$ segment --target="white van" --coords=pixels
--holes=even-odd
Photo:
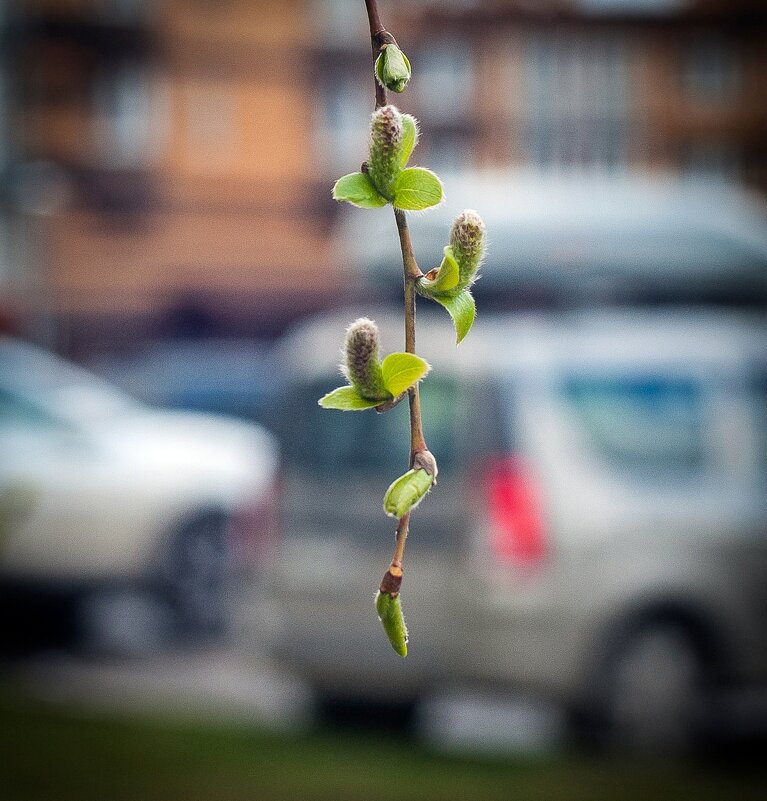
[[[402,599],[411,637],[407,660],[394,655],[376,619],[371,600],[392,553],[394,524],[380,508],[385,487],[408,467],[407,403],[384,414],[321,410],[316,399],[343,382],[337,368],[344,327],[366,309],[356,309],[309,323],[284,341],[280,357],[289,374],[273,423],[284,453],[281,544],[269,573],[270,627],[266,635],[274,652],[324,695],[412,700],[448,681],[527,689],[561,703],[619,741],[659,745],[687,745],[707,716],[717,689],[767,679],[767,494],[767,336],[763,320],[710,311],[598,312],[482,318],[458,349],[448,318],[419,310],[417,351],[434,366],[421,388],[426,439],[440,466],[439,483],[413,514],[407,549]],[[382,331],[383,353],[402,349],[401,318],[383,312],[374,317]]]

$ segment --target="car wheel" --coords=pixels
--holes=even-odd
[[[168,586],[170,601],[176,612],[181,633],[209,635],[222,633],[226,630],[230,615],[232,588],[232,563],[228,539],[227,520],[224,515],[212,513],[196,519],[180,528],[172,544],[168,567]]]
[[[599,689],[602,694],[602,736],[608,748],[633,752],[688,751],[695,745],[706,708],[705,669],[700,650],[691,634],[681,624],[659,621],[639,627],[623,638],[610,657]]]

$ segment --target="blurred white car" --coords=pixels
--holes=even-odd
[[[282,544],[268,573],[272,649],[325,696],[411,700],[454,682],[525,689],[561,703],[619,741],[670,745],[689,743],[721,690],[767,681],[767,359],[765,320],[703,311],[599,312],[481,318],[458,349],[448,318],[419,309],[418,351],[435,368],[421,385],[426,438],[439,463],[439,483],[413,514],[401,596],[412,639],[406,661],[394,656],[376,620],[371,600],[394,549],[394,522],[384,516],[380,502],[387,485],[407,468],[407,403],[384,414],[327,411],[316,400],[342,381],[337,368],[339,342],[355,311],[317,321],[285,340],[280,356],[291,372],[272,427],[283,448]],[[384,353],[401,349],[401,319],[380,313]]]
[[[261,544],[257,539],[264,535],[277,465],[277,450],[273,438],[259,426],[212,415],[160,411],[140,404],[99,379],[41,349],[4,336],[0,340],[0,589],[5,600],[50,597],[74,601],[79,635],[102,644],[128,648],[175,631],[212,632],[225,626],[234,578]]]

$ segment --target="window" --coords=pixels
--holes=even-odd
[[[445,130],[432,130],[427,135],[424,142],[424,146],[416,159],[416,163],[426,163],[439,174],[456,173],[470,169],[472,162],[472,147],[470,138],[466,134]]]
[[[153,4],[147,0],[96,0],[95,5],[96,10],[102,20],[115,25],[139,23],[145,22],[149,18]]]
[[[325,45],[347,47],[369,51],[369,31],[367,17],[361,3],[357,0],[314,0],[315,9],[311,19],[316,23],[318,39]]]
[[[94,94],[95,117],[94,122],[97,150],[101,159],[108,167],[143,167],[152,156],[151,146],[152,140],[149,77],[147,70],[142,65],[125,63],[102,74],[96,82]]]
[[[8,78],[5,65],[0,59],[0,177],[2,177],[9,164],[10,158],[10,135],[8,122],[10,111],[10,105],[8,97]],[[3,32],[0,28],[0,36]]]
[[[428,124],[447,122],[455,123],[468,114],[474,81],[470,42],[458,39],[441,41],[415,54],[412,63],[417,79],[412,85],[418,104],[418,112]]]
[[[595,170],[614,172],[623,168],[627,160],[630,124],[628,104],[628,54],[625,42],[617,37],[539,35],[531,39],[526,50],[525,108],[529,110],[529,115],[523,122],[522,140],[528,160],[540,171],[570,171]]]
[[[326,169],[328,175],[343,174],[359,168],[359,164],[368,157],[368,129],[364,115],[371,109],[372,85],[367,75],[364,76],[367,80],[361,81],[340,76],[325,86],[325,101],[319,109],[321,116],[317,157]]]
[[[751,385],[753,401],[755,434],[755,445],[758,468],[763,480],[767,477],[767,370],[754,377]]]
[[[229,162],[236,153],[238,145],[237,107],[236,98],[232,86],[221,81],[192,81],[181,86],[183,101],[183,122],[186,139],[188,158],[196,165],[219,165]]]
[[[12,397],[41,410],[46,415],[71,421],[98,418],[104,419],[118,413],[124,414],[140,409],[137,403],[110,385],[87,372],[42,350],[12,341],[0,343],[0,390],[7,397]]]
[[[688,148],[685,154],[685,173],[691,178],[703,178],[713,180],[738,180],[742,170],[742,161],[739,148],[733,142],[711,141],[697,141]]]
[[[731,102],[738,96],[740,85],[740,60],[738,51],[733,43],[714,35],[694,39],[687,47],[683,63],[683,85],[690,98],[703,104],[723,104]]]
[[[589,12],[597,14],[626,14],[630,13],[661,14],[679,11],[689,4],[689,0],[576,0],[576,5]]]
[[[51,428],[58,422],[43,409],[24,397],[19,396],[0,388],[0,429],[9,430],[17,428],[32,429]]]
[[[602,455],[618,466],[639,470],[649,475],[701,468],[705,459],[702,389],[694,380],[668,375],[639,375],[625,377],[575,376],[568,378],[562,386],[563,397],[592,446]]]
[[[13,279],[18,280],[14,273],[9,240],[11,235],[11,224],[9,220],[5,218],[0,206],[0,285],[10,287]]]

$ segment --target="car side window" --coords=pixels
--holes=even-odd
[[[51,429],[58,427],[58,422],[43,409],[27,399],[10,392],[0,386],[0,427],[6,430],[18,428],[33,429]]]
[[[466,384],[467,402],[461,420],[459,443],[468,460],[480,460],[490,455],[503,455],[513,450],[516,422],[513,418],[515,409],[513,384],[507,381],[502,382],[489,378],[480,379]]]
[[[363,476],[400,475],[407,463],[409,447],[409,428],[408,405],[406,400],[384,415],[371,412],[353,413],[322,410],[316,400],[339,384],[337,378],[290,388],[270,412],[269,425],[280,437],[282,452],[287,464],[318,474],[357,474]],[[435,375],[428,378],[421,387],[421,400],[426,440],[438,460],[441,478],[447,480],[489,454],[503,453],[508,448],[509,440],[504,414],[506,393],[498,384],[488,380],[460,379],[453,376]]]
[[[692,471],[702,468],[707,457],[703,416],[703,388],[695,379],[668,374],[647,373],[628,375],[571,375],[563,381],[561,389],[563,399],[592,447],[616,466],[640,471],[647,474]]]
[[[278,432],[284,456],[288,464],[322,473],[375,475],[400,474],[407,463],[409,444],[408,403],[404,401],[384,415],[370,411],[355,413],[323,410],[316,400],[339,384],[337,377],[325,380],[290,388],[271,416],[274,430]],[[440,470],[449,470],[454,459],[455,435],[462,393],[457,383],[450,378],[430,378],[428,387],[424,384],[421,394],[426,438],[431,449],[439,455]]]
[[[755,442],[755,450],[757,466],[762,482],[767,481],[767,371],[760,372],[755,375],[750,383],[751,396],[753,400],[753,411]]]

